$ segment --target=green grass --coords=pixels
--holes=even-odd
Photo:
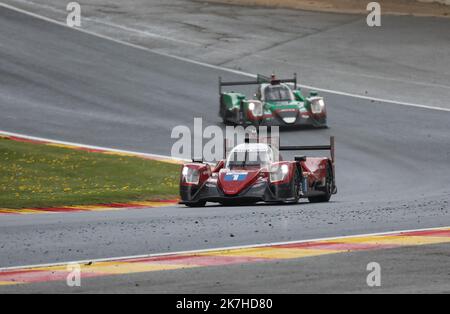
[[[0,208],[9,208],[13,209],[78,205],[90,205],[103,203],[122,202],[156,199],[172,199],[178,197],[179,165],[172,164],[132,157],[127,157],[88,152],[37,144],[19,142],[0,138]]]

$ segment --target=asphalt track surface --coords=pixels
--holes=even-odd
[[[326,143],[331,134],[337,137],[337,173],[339,193],[331,203],[315,205],[304,203],[293,206],[215,207],[203,209],[187,209],[183,207],[103,213],[89,213],[4,217],[0,221],[0,267],[12,266],[210,248],[408,229],[450,226],[449,204],[450,168],[450,113],[402,106],[330,94],[326,94],[330,119],[330,129],[290,131],[282,133],[283,143],[307,144]],[[217,79],[219,75],[231,79],[244,78],[233,74],[170,58],[116,43],[33,18],[4,8],[0,8],[0,130],[80,143],[168,155],[174,141],[169,137],[173,126],[192,123],[194,117],[202,115],[206,124],[220,124],[217,114]],[[285,267],[274,268],[265,264],[260,271],[270,268],[269,281],[273,284]],[[205,281],[228,272],[208,268]],[[422,281],[418,279],[410,284],[410,291],[421,290]],[[315,292],[328,285],[326,280],[319,280]],[[201,291],[207,286],[199,283],[190,292]],[[298,290],[293,280],[283,288]],[[437,246],[439,252],[448,252],[448,246]],[[108,285],[100,285],[98,291],[108,291]],[[245,266],[234,270],[238,273],[246,273]],[[332,256],[328,261],[330,267],[337,262]],[[408,255],[396,253],[398,261]],[[176,291],[176,287],[167,284],[167,290]],[[237,276],[226,284],[238,283]],[[417,261],[423,268],[429,261]],[[187,275],[175,274],[177,281]],[[160,290],[164,290],[164,283],[159,283]],[[146,287],[151,291],[151,279]],[[125,281],[134,279],[124,276]]]
[[[450,32],[438,31],[449,28],[450,18],[421,18],[410,16],[382,16],[382,27],[368,27],[365,15],[336,14],[274,8],[214,4],[207,1],[185,0],[91,0],[82,4],[82,29],[146,47],[152,50],[224,67],[243,70],[252,73],[262,73],[273,71],[281,75],[297,72],[303,84],[348,93],[438,107],[450,108],[448,101],[450,97],[450,66],[447,53],[450,49]],[[59,0],[2,0],[2,2],[45,16],[57,21],[65,22],[67,16],[66,3]]]

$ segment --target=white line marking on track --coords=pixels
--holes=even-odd
[[[5,131],[0,130],[0,135],[10,136],[15,137],[21,138],[33,141],[37,141],[46,142],[54,144],[64,145],[95,150],[98,150],[115,153],[119,153],[133,155],[137,157],[145,157],[165,160],[180,161],[185,161],[189,162],[192,160],[185,160],[174,158],[169,156],[154,154],[138,152],[111,148],[108,148],[96,146],[70,142],[55,140],[39,137],[24,135],[16,133]]]
[[[280,245],[298,244],[303,243],[325,241],[363,237],[383,236],[387,236],[401,233],[405,233],[438,230],[450,228],[450,226],[444,226],[442,227],[430,228],[405,230],[375,233],[356,235],[331,237],[314,239],[301,240],[297,241],[279,242],[250,245],[228,247],[197,250],[184,251],[152,254],[131,256],[111,258],[94,259],[70,262],[64,262],[45,264],[23,266],[19,266],[0,268],[0,272],[22,269],[39,268],[61,266],[69,264],[81,264],[96,263],[114,261],[120,261],[132,259],[138,259],[156,257],[160,257],[176,255],[194,254],[218,251],[234,250],[252,248],[261,248]]]
[[[0,2],[0,6],[17,12],[61,26],[100,38],[124,45],[149,52],[158,55],[201,66],[217,70],[253,78],[256,78],[256,75],[250,73],[209,64],[202,62],[161,52],[155,51],[145,47],[127,42],[79,28],[69,28],[66,24],[50,18],[34,13],[22,9]],[[450,112],[450,108],[430,106],[398,101],[379,98],[360,95],[344,92],[320,88],[308,85],[298,84],[300,87],[338,95],[367,100],[387,103],[416,108]]]

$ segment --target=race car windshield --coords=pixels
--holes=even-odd
[[[228,159],[226,168],[232,170],[236,169],[251,168],[262,168],[269,167],[270,163],[271,163],[270,152],[266,150],[261,150],[257,151],[248,149],[246,150],[233,150],[230,155]]]
[[[293,95],[291,91],[287,86],[283,85],[279,85],[273,86],[271,85],[266,87],[264,91],[265,99],[267,101],[273,101],[277,102],[282,101],[292,101],[293,99]]]

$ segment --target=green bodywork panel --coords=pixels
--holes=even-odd
[[[222,94],[222,101],[226,106],[226,107],[228,110],[232,110],[236,108],[240,108],[241,106],[241,102],[246,99],[246,96],[242,94],[238,93],[230,92],[231,93],[226,93]]]

